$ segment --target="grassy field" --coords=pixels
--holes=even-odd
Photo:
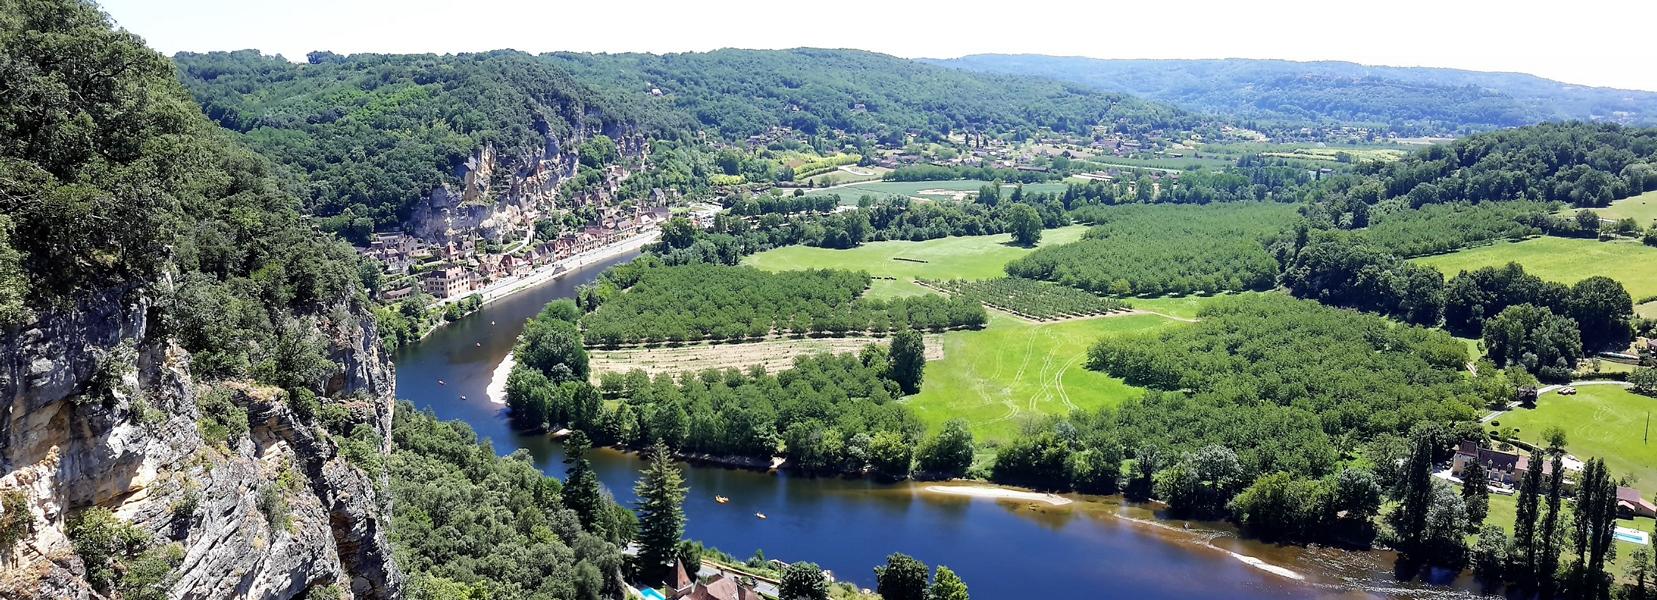
[[[844,204],[855,204],[861,195],[871,195],[881,199],[892,194],[934,200],[954,200],[957,194],[921,194],[926,191],[975,192],[990,182],[979,180],[944,180],[942,181],[892,182],[883,181],[862,183],[806,192],[810,196],[836,194],[840,195]],[[1025,192],[1062,193],[1068,185],[1059,181],[1024,185]],[[1004,184],[1004,193],[1010,193],[1012,185]]]
[[[1649,495],[1657,492],[1657,438],[1647,442],[1642,439],[1648,414],[1657,412],[1657,398],[1638,395],[1620,387],[1609,385],[1578,386],[1578,394],[1565,397],[1552,392],[1539,399],[1537,409],[1522,409],[1502,415],[1497,420],[1501,427],[1518,427],[1520,439],[1534,443],[1539,442],[1542,430],[1550,426],[1560,426],[1567,433],[1567,451],[1585,461],[1596,456],[1604,459],[1614,475],[1632,477],[1636,488]]]
[[[595,384],[604,373],[625,373],[639,368],[653,376],[660,373],[696,373],[708,369],[747,368],[754,365],[763,365],[769,373],[792,368],[794,357],[824,353],[842,354],[859,352],[868,344],[887,345],[890,339],[865,336],[835,338],[791,338],[730,344],[695,344],[649,348],[633,348],[612,350],[596,349],[590,351],[592,373]],[[943,358],[940,334],[925,335],[927,360],[937,360]]]
[[[997,235],[943,238],[919,242],[897,241],[867,243],[857,248],[842,250],[797,246],[775,249],[748,257],[743,264],[770,271],[799,270],[813,268],[830,268],[865,271],[875,276],[897,277],[899,281],[876,280],[870,294],[876,296],[904,295],[925,292],[912,283],[915,278],[944,279],[980,279],[1004,276],[1003,265],[1033,250],[1010,244],[1010,235]],[[1084,226],[1075,225],[1044,231],[1040,245],[1060,244],[1078,240],[1085,230]],[[928,261],[923,263],[903,260],[898,258]]]
[[[965,418],[979,441],[1005,442],[1018,433],[1023,418],[1116,405],[1144,391],[1084,366],[1087,349],[1100,337],[1147,331],[1182,325],[1153,315],[1106,317],[1036,325],[994,312],[989,326],[982,330],[943,333],[943,360],[928,362],[921,393],[905,400],[932,429],[953,418]]]
[[[1613,202],[1609,207],[1592,209],[1604,219],[1612,219],[1633,218],[1642,227],[1652,226],[1657,219],[1657,191],[1653,191]],[[1561,214],[1575,214],[1579,209],[1568,208],[1560,211]]]
[[[1460,271],[1517,262],[1529,272],[1543,278],[1569,284],[1594,275],[1608,276],[1621,282],[1636,300],[1657,294],[1657,249],[1632,241],[1601,242],[1589,239],[1541,237],[1517,242],[1506,242],[1413,260],[1433,267],[1451,277]]]

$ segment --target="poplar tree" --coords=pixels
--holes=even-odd
[[[1577,556],[1573,571],[1576,576],[1577,595],[1596,598],[1609,596],[1609,580],[1605,568],[1608,557],[1614,556],[1613,540],[1616,523],[1616,485],[1602,459],[1594,458],[1585,465],[1578,489],[1574,514],[1573,542]]]
[[[1539,592],[1542,599],[1553,598],[1557,589],[1557,575],[1561,550],[1561,531],[1564,525],[1560,518],[1560,514],[1563,490],[1563,471],[1562,452],[1552,452],[1551,470],[1547,496],[1547,508],[1538,537],[1538,560],[1536,576],[1540,584]]]
[[[1527,588],[1534,586],[1537,563],[1538,537],[1537,527],[1540,511],[1540,498],[1542,486],[1542,467],[1544,456],[1542,449],[1534,449],[1528,459],[1528,468],[1521,481],[1515,516],[1513,541],[1515,548],[1514,558],[1519,562],[1514,572],[1522,585]]]
[[[917,394],[921,387],[926,363],[924,342],[920,332],[906,329],[895,334],[892,339],[889,354],[891,377],[898,383],[904,394]]]

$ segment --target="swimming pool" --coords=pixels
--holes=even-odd
[[[1624,527],[1615,527],[1614,536],[1617,540],[1642,545],[1649,545],[1649,533],[1642,531]]]
[[[658,591],[652,588],[646,588],[641,591],[642,597],[646,600],[665,600],[665,597]]]

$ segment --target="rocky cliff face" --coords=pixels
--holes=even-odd
[[[549,135],[544,148],[534,153],[521,156],[500,156],[491,145],[480,149],[456,172],[459,188],[446,186],[432,190],[425,203],[417,205],[408,225],[413,236],[441,245],[453,236],[477,234],[490,239],[497,239],[509,232],[527,230],[538,219],[557,209],[567,209],[588,204],[603,206],[612,201],[621,181],[633,173],[625,169],[607,170],[604,183],[571,198],[558,198],[560,184],[577,174],[579,156],[575,147],[581,140],[565,143]],[[648,160],[649,144],[644,135],[634,132],[604,132],[613,137],[622,156],[639,161]]]
[[[358,598],[394,598],[400,594],[401,576],[392,560],[387,535],[390,513],[384,484],[346,461],[324,431],[299,419],[281,391],[245,383],[204,383],[192,380],[188,354],[156,331],[145,289],[110,290],[38,318],[34,323],[0,335],[0,490],[22,490],[34,525],[7,554],[0,547],[0,598],[95,598],[65,530],[71,514],[100,506],[154,534],[157,543],[178,543],[184,554],[167,595],[173,598],[294,598],[331,585]],[[343,369],[329,384],[327,402],[344,402],[381,436],[380,452],[388,451],[393,385],[390,366],[376,344],[371,318],[321,319],[320,326],[333,337],[333,356]],[[222,394],[248,413],[248,432],[223,443],[208,443],[198,424],[204,416],[197,402],[204,393]],[[362,314],[343,308],[340,315]]]

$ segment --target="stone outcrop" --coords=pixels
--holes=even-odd
[[[202,383],[191,378],[188,353],[154,331],[145,289],[116,289],[95,295],[74,306],[40,316],[34,323],[0,335],[0,490],[23,490],[35,526],[0,561],[0,598],[95,598],[84,580],[84,569],[65,533],[69,517],[96,505],[153,533],[157,543],[179,543],[184,555],[168,597],[291,599],[330,584],[361,599],[399,597],[402,581],[387,540],[390,514],[386,485],[346,461],[324,431],[297,418],[280,390],[244,383]],[[349,402],[381,434],[381,452],[388,451],[393,382],[391,368],[375,342],[372,320],[362,310],[344,307],[335,314],[358,315],[337,322],[321,319],[343,371],[327,384],[328,402]],[[248,412],[249,432],[220,445],[207,442],[200,431],[198,400],[203,393],[226,394]]]
[[[633,173],[616,165],[605,172],[605,182],[574,197],[559,198],[560,185],[577,173],[579,158],[576,148],[582,140],[562,141],[549,134],[542,149],[524,155],[501,156],[492,145],[478,149],[454,174],[459,186],[441,186],[431,191],[425,202],[416,205],[407,226],[410,233],[426,242],[441,245],[457,235],[476,235],[497,240],[513,231],[524,231],[553,210],[587,205],[606,206],[613,200],[621,181]],[[614,131],[605,133],[613,138],[621,155],[633,159],[648,160],[648,138],[635,132]]]

